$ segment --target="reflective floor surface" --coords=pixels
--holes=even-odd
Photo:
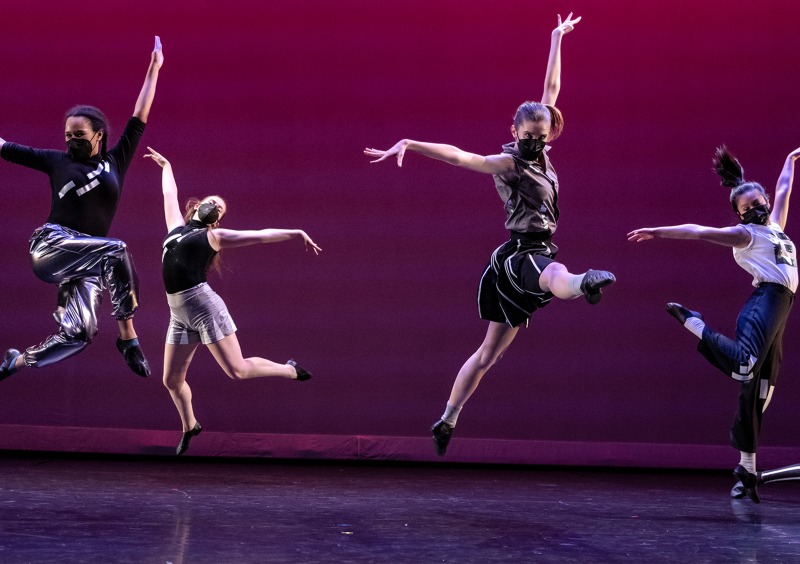
[[[295,461],[101,457],[0,452],[0,562],[130,562],[134,563],[337,562],[800,562],[800,482],[763,485],[761,505],[728,497],[733,478],[722,472],[674,472],[447,465],[400,465],[384,463],[320,463]]]

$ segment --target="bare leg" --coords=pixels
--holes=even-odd
[[[516,335],[519,328],[496,322],[490,322],[483,342],[476,352],[471,355],[461,368],[453,385],[445,412],[442,416],[431,428],[435,451],[440,456],[445,456],[460,410],[475,390],[485,374],[502,356]]]
[[[129,340],[137,337],[135,329],[133,325],[133,318],[128,318],[130,319],[117,320],[119,329],[120,338],[123,340]]]
[[[230,378],[237,380],[273,376],[296,379],[297,373],[294,367],[286,364],[279,364],[263,358],[255,357],[243,358],[243,356],[235,332],[219,341],[208,345],[210,351],[220,366]]]
[[[475,390],[485,374],[502,356],[517,334],[518,327],[511,327],[506,324],[490,322],[483,342],[474,354],[464,363],[457,376],[447,404],[460,409],[466,402]]]
[[[177,345],[166,343],[164,354],[164,363],[163,384],[168,389],[181,418],[184,433],[194,428],[197,423],[192,409],[192,395],[190,387],[186,382],[186,374],[195,352],[198,344]]]

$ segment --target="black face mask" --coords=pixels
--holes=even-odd
[[[67,149],[68,152],[73,159],[79,161],[85,161],[90,158],[93,148],[90,140],[82,138],[72,138],[66,141]]]
[[[524,160],[531,161],[538,159],[541,155],[545,147],[546,143],[543,138],[526,138],[524,139],[518,138],[517,141],[518,148],[520,155]]]
[[[200,221],[206,225],[211,225],[217,222],[219,218],[219,210],[214,203],[207,202],[200,205],[197,210],[198,218]]]
[[[742,214],[741,213],[742,224],[751,224],[766,225],[769,219],[770,211],[768,204],[761,204],[761,205],[752,207]]]

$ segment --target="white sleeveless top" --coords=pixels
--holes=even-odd
[[[797,254],[795,245],[774,222],[767,225],[742,224],[751,236],[751,241],[745,248],[733,248],[733,254],[736,261],[742,268],[754,277],[752,285],[757,286],[761,283],[768,282],[781,284],[793,292],[797,291],[798,281]]]

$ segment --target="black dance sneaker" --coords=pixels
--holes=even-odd
[[[452,435],[453,430],[453,426],[440,419],[431,427],[432,436],[436,453],[440,456],[444,456],[447,450],[448,445]]]
[[[666,311],[676,319],[683,326],[687,318],[694,317],[703,320],[703,316],[698,312],[689,309],[677,303],[666,303]]]
[[[602,296],[602,288],[615,282],[615,277],[611,272],[598,270],[589,269],[585,274],[580,285],[580,289],[589,304],[594,305],[600,301]]]
[[[733,472],[734,476],[741,482],[745,494],[749,499],[755,503],[760,503],[760,499],[757,490],[758,480],[756,474],[748,472],[742,465],[737,465]]]
[[[296,361],[292,359],[290,359],[285,363],[295,368],[296,374],[296,380],[300,381],[304,381],[308,380],[312,378],[312,374],[308,372],[298,365]]]
[[[127,364],[133,372],[142,377],[146,377],[150,376],[151,372],[148,361],[147,361],[139,344],[138,338],[126,340],[118,338],[116,344],[117,348],[122,354]]]
[[[731,490],[731,497],[737,499],[743,498],[746,494],[745,488],[741,481],[737,481]],[[765,484],[762,477],[762,472],[758,471],[755,475],[756,475],[756,482],[758,486]]]
[[[17,350],[12,348],[7,350],[0,364],[0,381],[14,374],[17,370],[15,364],[17,359],[21,353]]]
[[[731,490],[730,494],[732,498],[736,499],[740,499],[746,496],[746,491],[741,481],[737,481]]]
[[[184,432],[178,446],[177,445],[176,454],[179,455],[183,454],[189,447],[190,440],[194,436],[199,435],[202,430],[202,428],[198,421],[195,425],[190,431]]]

